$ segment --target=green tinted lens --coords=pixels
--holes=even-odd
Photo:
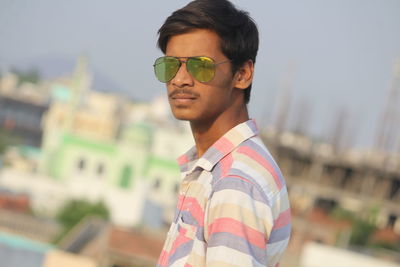
[[[160,82],[168,82],[175,76],[179,69],[181,63],[180,62],[177,58],[171,57],[161,57],[155,60],[154,67],[155,74],[157,78]]]
[[[190,74],[197,80],[201,82],[207,82],[211,81],[214,77],[215,73],[215,66],[214,62],[211,58],[205,57],[192,57],[194,58],[189,58],[187,61],[187,69]]]

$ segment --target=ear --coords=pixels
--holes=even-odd
[[[234,79],[234,86],[235,88],[244,90],[250,86],[252,82],[254,73],[254,65],[253,61],[249,59],[248,61],[247,61],[236,71]]]

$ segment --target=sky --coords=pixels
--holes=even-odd
[[[279,0],[232,0],[234,4],[250,13],[258,25],[260,36],[260,44],[251,98],[249,106],[250,114],[262,126],[274,123],[278,107],[284,93],[285,84],[289,84],[291,98],[289,112],[288,127],[294,126],[302,107],[309,105],[305,111],[308,115],[307,131],[314,136],[328,139],[332,134],[337,114],[346,114],[346,135],[353,145],[360,148],[370,147],[374,144],[377,127],[387,101],[389,89],[394,78],[393,69],[396,60],[400,58],[400,0]],[[57,63],[66,67],[57,70],[54,66],[53,76],[71,72],[77,57],[83,53],[88,56],[94,75],[102,78],[101,89],[118,91],[140,101],[148,101],[157,96],[165,94],[165,86],[154,78],[152,63],[162,53],[156,48],[157,31],[168,15],[189,2],[181,0],[158,1],[154,0],[141,1],[121,0],[111,1],[89,0],[35,0],[0,0],[0,70],[4,71],[14,66],[19,68],[40,67]]]

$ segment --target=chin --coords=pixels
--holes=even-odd
[[[191,121],[195,119],[191,116],[186,115],[178,113],[179,114],[173,113],[174,117],[178,120],[189,121]]]
[[[191,110],[186,109],[172,108],[172,112],[174,117],[179,120],[187,121],[191,121],[196,120],[196,117]]]

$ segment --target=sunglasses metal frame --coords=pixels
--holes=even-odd
[[[167,56],[163,56],[158,58],[154,61],[156,62],[160,59],[165,58],[172,58],[176,59],[179,63],[176,73],[169,80],[165,81],[166,82],[160,80],[157,75],[156,68],[155,70],[156,65],[160,64],[162,63],[154,63],[153,65],[156,77],[160,82],[166,83],[172,80],[176,75],[184,62],[186,66],[186,71],[194,78],[198,81],[201,82],[208,82],[212,81],[215,76],[215,72],[216,66],[225,63],[233,61],[229,59],[224,61],[218,62],[216,64],[215,60],[209,57],[205,56],[182,57]],[[188,66],[187,62],[191,59],[197,59],[200,58],[206,58],[210,60],[214,69],[214,73],[212,77],[208,80],[204,81],[198,80],[191,72],[188,68]],[[182,59],[186,59],[187,60],[182,60]]]

